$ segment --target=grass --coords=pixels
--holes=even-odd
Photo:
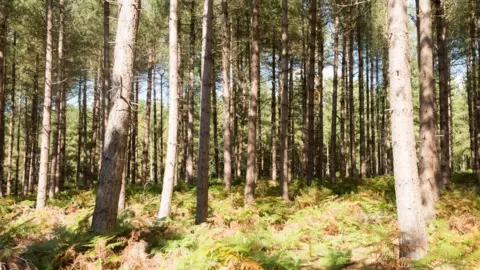
[[[119,214],[118,230],[102,236],[95,234],[89,230],[94,203],[94,192],[67,190],[48,203],[48,208],[38,212],[34,211],[34,197],[0,199],[0,261],[21,269],[29,267],[33,269],[91,269],[316,269],[397,269],[407,264],[398,259],[398,239],[393,179],[387,175],[355,183],[343,183],[333,186],[328,184],[305,188],[300,181],[292,182],[290,188],[291,202],[285,203],[278,195],[278,186],[273,181],[259,180],[257,184],[255,206],[243,207],[243,185],[237,184],[230,193],[224,192],[221,182],[218,178],[211,181],[209,193],[209,221],[201,225],[194,225],[195,203],[195,189],[180,185],[175,190],[171,219],[160,222],[155,219],[161,191],[154,185],[128,187],[127,208]],[[457,174],[437,206],[437,219],[428,224],[429,240],[429,255],[411,266],[428,269],[473,269],[480,264],[480,193],[471,174]]]

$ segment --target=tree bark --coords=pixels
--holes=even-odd
[[[271,126],[272,124],[271,131],[271,148],[270,146],[271,152],[271,181],[277,181],[277,139],[276,134],[277,130],[276,113],[276,56],[275,49],[276,45],[274,40],[272,43],[272,78],[271,101]]]
[[[354,57],[353,53],[354,49],[354,37],[353,39],[354,34],[352,29],[349,35],[349,51],[348,55],[349,59],[348,63],[349,71],[349,95],[348,99],[349,103],[349,142],[350,158],[349,156],[350,164],[350,176],[354,178],[356,175],[356,152],[355,133],[355,129],[354,98],[353,91],[354,85],[353,81],[354,67]]]
[[[231,190],[232,180],[231,141],[231,107],[229,78],[228,70],[230,67],[230,28],[228,25],[228,7],[227,0],[221,0],[223,17],[222,24],[223,29],[222,52],[222,77],[223,99],[223,151],[224,167],[223,171],[224,183],[224,190]]]
[[[151,104],[152,86],[153,54],[153,50],[151,47],[149,52],[148,67],[148,72],[146,100],[145,126],[145,133],[143,142],[142,155],[142,185],[145,185],[148,181],[150,177],[149,155],[150,141],[150,126]]]
[[[40,160],[39,175],[37,195],[36,208],[38,210],[44,208],[46,203],[47,189],[48,169],[50,142],[50,124],[51,102],[52,71],[52,41],[53,19],[53,9],[52,0],[46,0],[46,21],[47,25],[46,40],[46,53],[45,76],[44,101],[43,106],[42,132],[41,141],[41,147]]]
[[[157,63],[158,62],[154,61],[152,78],[153,86],[152,84],[153,92],[153,165],[153,180],[156,186],[157,183],[158,185],[158,128],[157,111],[157,107],[156,76],[156,67]]]
[[[104,10],[103,19],[103,58],[102,81],[102,109],[103,107],[102,113],[103,119],[101,139],[102,141],[102,149],[104,148],[105,140],[105,134],[109,115],[110,99],[111,94],[110,92],[111,86],[110,75],[111,77],[110,64],[110,47],[109,43],[110,33],[110,5],[109,0],[103,0],[103,12]],[[102,159],[102,157],[99,158]]]
[[[314,104],[315,82],[314,84],[315,76],[315,49],[317,18],[317,0],[310,0],[310,11],[309,9],[310,16],[309,21],[310,27],[309,50],[308,81],[307,79],[308,89],[307,96],[308,100],[307,117],[307,135],[306,142],[308,145],[306,153],[307,154],[306,179],[308,185],[312,185],[314,166],[314,158],[313,154],[314,148]],[[321,152],[317,154],[323,155],[323,148]]]
[[[319,6],[319,17],[317,25],[317,45],[318,63],[317,61],[318,68],[317,72],[318,80],[317,90],[319,94],[319,98],[318,102],[319,104],[318,133],[318,139],[317,172],[317,176],[322,183],[324,178],[326,168],[324,154],[324,129],[323,104],[324,100],[323,85],[323,79],[324,57],[324,35],[323,33],[324,23],[322,11],[322,6],[323,0],[318,0]],[[335,159],[337,156],[331,156],[330,160]],[[338,61],[337,63],[337,69],[338,67]],[[336,107],[336,101],[335,104]]]
[[[393,144],[394,170],[396,201],[400,235],[399,245],[401,258],[405,257],[417,260],[427,254],[427,239],[425,223],[420,204],[420,195],[418,189],[418,174],[413,121],[413,112],[408,37],[406,6],[406,2],[402,0],[389,0],[388,7],[388,16],[389,22],[388,26],[389,42],[389,73],[391,89],[390,94],[390,104],[392,111],[392,119],[391,123]]]
[[[194,144],[193,140],[194,126],[194,115],[195,81],[194,73],[195,65],[195,41],[196,37],[195,32],[195,9],[196,1],[191,0],[190,15],[191,15],[190,22],[190,41],[189,48],[190,52],[189,67],[188,102],[187,144],[186,176],[188,185],[193,185],[193,160]]]
[[[449,112],[449,75],[447,43],[447,36],[446,24],[444,16],[444,9],[442,0],[434,0],[436,9],[437,38],[438,56],[439,84],[440,116],[440,130],[441,136],[440,141],[441,157],[440,170],[441,174],[440,179],[441,183],[441,187],[445,187],[448,183],[451,176],[449,147],[450,143],[449,126]]]
[[[420,68],[419,72],[420,92],[420,150],[419,175],[422,204],[421,204],[425,218],[428,220],[435,218],[435,211],[434,207],[435,201],[439,199],[440,193],[440,188],[438,185],[438,158],[436,142],[436,129],[437,125],[436,121],[435,102],[435,87],[434,82],[433,59],[432,24],[431,17],[431,4],[430,0],[419,0],[419,12],[418,16],[419,24],[419,33],[420,43],[418,44],[419,50],[419,64]]]
[[[358,24],[357,29],[358,58],[358,73],[359,95],[359,107],[360,145],[360,172],[361,178],[366,178],[367,176],[366,152],[365,141],[365,103],[364,80],[364,76],[363,72],[364,68],[363,49],[362,24],[363,23],[359,17],[357,24]]]
[[[80,79],[78,89],[78,113],[77,134],[77,145],[76,178],[76,185],[77,189],[79,189],[81,184],[80,185],[81,169],[81,159],[82,147],[83,143],[82,142],[83,138],[82,134],[83,126],[82,128],[83,123],[82,114],[82,76],[80,76]]]
[[[8,12],[8,1],[0,3],[0,66],[0,149],[3,149],[5,145],[4,139],[5,129],[4,117],[5,105],[5,95],[4,86],[5,68],[3,63],[5,62],[5,46],[6,48],[7,27],[6,27]],[[3,190],[4,164],[4,151],[2,150],[0,153],[0,198],[4,197]]]
[[[216,81],[215,74],[213,74],[212,77],[210,84],[211,84],[211,92],[212,112],[211,112],[213,119],[213,124],[212,122],[213,128],[213,138],[214,146],[213,144],[214,155],[215,177],[218,177],[220,174],[220,163],[219,156],[218,135],[218,117],[217,104],[216,85]],[[214,66],[213,61],[213,55],[212,58],[212,66]]]
[[[110,111],[107,127],[105,133],[105,144],[102,156],[102,162],[94,212],[92,222],[92,229],[101,232],[107,232],[115,229],[118,209],[118,204],[122,182],[127,144],[129,119],[128,114],[132,89],[134,53],[136,38],[137,27],[139,19],[140,4],[140,0],[123,0],[119,9],[119,13],[114,54],[113,79],[113,84],[112,107]]]
[[[10,101],[9,130],[8,155],[7,160],[8,167],[6,189],[6,195],[9,196],[11,195],[12,186],[13,170],[13,151],[15,140],[15,126],[16,102],[15,98],[16,78],[16,34],[14,31],[13,38],[13,42],[12,65],[12,72],[11,79],[12,77],[11,99]]]
[[[252,78],[251,82],[250,103],[248,114],[248,134],[247,157],[247,170],[245,192],[245,204],[249,205],[254,203],[254,194],[256,175],[255,176],[256,148],[256,135],[257,113],[257,106],[259,90],[259,70],[260,66],[259,31],[259,0],[253,0],[252,5],[253,10],[252,17],[252,28],[251,67]]]
[[[336,138],[337,134],[336,130],[337,110],[337,102],[338,80],[338,60],[339,26],[339,18],[336,10],[335,16],[334,29],[334,43],[333,48],[334,52],[333,71],[333,79],[332,102],[332,115],[331,126],[330,149],[330,180],[333,185],[336,181]]]
[[[346,119],[346,111],[347,89],[347,38],[344,32],[342,35],[342,64],[341,62],[342,68],[342,93],[340,101],[340,151],[341,151],[340,156],[340,175],[341,179],[345,179],[347,172],[347,156],[346,127],[345,123]]]
[[[215,75],[211,73],[213,62],[212,51],[213,43],[212,45],[213,9],[213,0],[205,0],[204,5],[202,39],[202,78],[200,123],[199,146],[199,151],[197,171],[198,171],[196,216],[195,223],[198,224],[205,222],[208,215],[208,189],[209,167],[209,146],[210,124],[210,89],[215,89],[215,87],[212,83],[212,78]],[[216,99],[215,94],[213,99]]]
[[[281,127],[279,151],[280,151],[280,161],[281,165],[280,170],[280,188],[282,198],[286,201],[290,200],[288,194],[289,154],[288,145],[289,138],[288,134],[289,102],[289,92],[288,75],[289,71],[288,66],[289,59],[288,50],[288,0],[282,0],[282,31],[281,40],[282,44],[281,59],[281,87],[282,85],[281,94],[282,98],[281,111]]]
[[[163,186],[160,207],[157,217],[160,219],[168,217],[170,214],[174,183],[174,176],[176,163],[177,149],[178,117],[178,54],[178,13],[177,9],[178,5],[178,0],[170,0],[169,40],[169,68],[170,108],[168,123],[167,147],[165,169],[163,180]]]

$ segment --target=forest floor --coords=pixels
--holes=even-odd
[[[0,199],[0,265],[8,264],[11,269],[132,269],[397,269],[406,266],[433,269],[473,269],[480,266],[480,190],[471,174],[457,174],[448,189],[443,194],[437,208],[437,219],[428,225],[429,239],[429,255],[413,265],[398,259],[398,235],[393,181],[392,177],[378,177],[355,183],[344,182],[335,186],[321,185],[314,187],[303,187],[298,180],[290,185],[291,202],[285,203],[278,195],[278,186],[271,181],[258,180],[255,207],[243,207],[243,184],[237,183],[231,193],[224,192],[220,179],[212,181],[209,196],[210,208],[208,222],[199,226],[194,225],[195,205],[195,189],[182,186],[176,187],[171,219],[160,222],[155,219],[160,199],[160,188],[151,185],[129,188],[127,192],[127,208],[120,213],[118,230],[107,236],[96,235],[89,230],[94,203],[94,191],[65,190],[55,199],[49,201],[46,209],[38,212],[34,211],[34,197]]]

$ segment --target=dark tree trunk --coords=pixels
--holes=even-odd
[[[331,126],[330,149],[330,154],[329,152],[330,160],[330,180],[332,184],[336,182],[336,140],[337,134],[336,130],[337,110],[338,74],[338,57],[339,35],[339,19],[338,14],[335,14],[334,33],[334,46],[333,77],[332,103],[332,115]],[[322,151],[317,154],[322,155]]]
[[[314,166],[314,158],[313,154],[314,150],[314,104],[315,82],[314,84],[315,76],[315,46],[317,30],[316,31],[317,23],[317,0],[311,0],[309,14],[310,12],[309,23],[310,28],[309,47],[309,53],[308,78],[307,83],[308,87],[307,96],[307,133],[306,144],[308,145],[306,151],[306,155],[307,159],[306,164],[306,180],[308,185],[312,185]],[[323,155],[323,148],[322,150],[318,155]]]

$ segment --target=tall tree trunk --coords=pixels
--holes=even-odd
[[[84,75],[84,79],[83,84],[84,82],[82,97],[82,133],[83,139],[81,140],[85,143],[83,144],[88,144],[88,134],[87,129],[88,131],[87,122],[87,75]],[[88,156],[88,150],[89,152],[87,145],[82,146],[83,152],[82,164],[83,178],[83,185],[84,189],[89,189],[91,180],[89,174],[87,158]]]
[[[80,187],[81,168],[81,164],[82,142],[83,138],[82,134],[83,126],[82,128],[83,123],[82,116],[82,77],[80,77],[80,79],[78,89],[78,113],[77,134],[77,145],[76,176],[76,186],[78,190]]]
[[[139,80],[135,80],[134,85],[131,86],[134,87],[133,100],[134,106],[132,107],[134,111],[133,114],[133,126],[131,146],[131,156],[132,160],[131,165],[131,175],[130,180],[132,185],[136,183],[137,175],[138,175],[137,170],[138,170],[137,153],[138,128],[139,99]],[[138,74],[137,70],[135,74]]]
[[[374,62],[374,57],[373,52],[370,56],[370,80],[371,84],[370,89],[370,117],[371,143],[370,141],[371,150],[370,154],[371,160],[370,165],[371,163],[371,171],[373,175],[376,175],[378,171],[378,168],[376,156],[376,134],[375,130],[378,124],[375,119],[375,108],[376,108],[375,104],[376,90],[378,86],[378,80],[375,85],[374,80],[375,69]]]
[[[323,79],[324,57],[324,43],[323,26],[324,24],[322,12],[322,6],[323,0],[318,0],[319,6],[319,19],[317,25],[317,45],[318,63],[317,61],[318,68],[317,73],[318,77],[318,81],[317,90],[319,94],[319,98],[318,103],[319,103],[318,138],[318,144],[317,167],[317,176],[322,183],[325,173],[326,168],[324,154],[324,137],[323,96],[324,96],[323,89]],[[336,155],[330,156],[330,160],[334,160],[336,157]],[[338,60],[337,62],[337,69],[338,67]],[[338,47],[337,52],[338,54]],[[336,107],[336,101],[335,104]]]
[[[53,18],[53,9],[52,0],[46,0],[46,21],[47,25],[46,40],[46,53],[45,76],[45,81],[42,126],[41,147],[40,160],[39,175],[36,208],[38,210],[44,208],[46,203],[48,171],[49,154],[50,144],[50,124],[51,102],[52,71],[52,40]]]
[[[62,131],[62,111],[64,95],[63,72],[63,43],[64,39],[65,17],[65,7],[64,0],[59,0],[59,24],[58,49],[57,47],[58,52],[56,80],[57,82],[55,102],[55,130],[53,134],[53,148],[51,166],[51,178],[53,179],[51,182],[55,183],[53,193],[54,194],[60,190],[60,182],[64,180],[60,178],[60,168],[64,162],[61,153],[61,137],[63,136]]]
[[[215,175],[218,177],[220,173],[219,149],[218,144],[218,122],[217,105],[216,84],[216,78],[215,74],[212,74],[212,78],[210,83],[211,85],[210,90],[211,88],[211,92],[212,112],[211,112],[213,119],[213,127],[214,157]],[[213,55],[212,58],[212,66],[214,66],[213,61]]]
[[[194,126],[194,114],[195,80],[194,74],[195,64],[195,42],[196,38],[195,31],[195,9],[196,1],[192,0],[190,10],[190,38],[189,51],[190,55],[189,64],[189,68],[188,101],[188,112],[187,135],[187,150],[186,171],[186,175],[188,185],[193,185],[193,160],[194,144],[193,140]]]
[[[430,0],[419,0],[419,37],[421,42],[418,44],[419,50],[419,64],[420,68],[419,72],[420,92],[420,151],[419,174],[421,198],[422,198],[422,207],[424,215],[427,220],[435,217],[434,202],[439,199],[440,191],[438,180],[438,158],[436,142],[436,131],[435,92],[433,64],[433,49],[432,32],[431,9],[431,4]]]
[[[90,156],[89,159],[90,168],[89,175],[92,184],[95,178],[96,179],[95,169],[96,165],[96,146],[98,138],[97,137],[98,131],[97,133],[98,125],[98,114],[100,106],[99,105],[100,93],[98,83],[100,76],[98,70],[96,76],[94,80],[94,97],[92,111],[92,136],[89,151]]]
[[[157,62],[154,60],[152,79],[153,85],[152,84],[153,92],[153,180],[156,186],[157,183],[158,185],[158,130],[157,109],[157,102],[156,81],[156,68]]]
[[[256,135],[257,113],[257,106],[259,91],[259,70],[260,66],[259,31],[259,0],[253,0],[252,5],[253,10],[252,17],[252,37],[251,60],[251,68],[252,78],[251,82],[250,103],[248,114],[248,135],[247,158],[247,170],[245,192],[245,204],[249,205],[254,202],[254,193],[256,176],[255,173],[255,164],[257,152],[256,149]]]
[[[337,134],[336,130],[337,108],[337,101],[338,79],[338,60],[339,26],[339,22],[338,11],[335,11],[334,36],[334,46],[333,77],[332,103],[332,115],[331,126],[330,149],[330,180],[332,184],[336,182],[336,138]],[[317,154],[321,154],[321,152]],[[343,68],[342,66],[342,72]],[[343,71],[342,75],[343,76]]]
[[[40,67],[39,60],[39,55],[37,52],[35,60],[35,72],[33,78],[33,90],[32,105],[31,122],[30,120],[31,126],[32,139],[31,150],[31,158],[29,172],[28,192],[33,194],[33,186],[34,186],[37,167],[38,135],[38,103],[39,95],[38,97],[39,89],[38,85],[39,65]]]
[[[17,129],[16,146],[16,150],[17,156],[16,154],[15,169],[15,173],[14,192],[14,196],[18,196],[19,173],[20,161],[21,152],[20,151],[20,144],[21,130],[20,131],[21,126],[20,123],[21,113],[22,115],[21,99],[19,99],[19,106],[20,104],[18,115],[19,121],[17,121]]]
[[[406,2],[402,0],[390,0],[388,6],[388,16],[389,22],[388,26],[389,38],[389,74],[391,87],[390,96],[390,104],[392,111],[392,119],[391,123],[392,131],[393,147],[395,188],[400,237],[399,245],[401,258],[419,259],[427,253],[427,239],[425,223],[420,205],[421,200],[418,188],[419,181],[418,174],[413,121],[413,111],[408,36],[406,6]]]
[[[480,85],[480,49],[477,45],[478,55],[477,53],[479,62],[477,64],[477,70],[475,74],[477,77],[477,87],[474,99],[474,106],[476,112],[475,116],[476,120],[475,136],[475,141],[476,153],[475,157],[476,159],[477,177],[477,181],[480,182],[480,108],[480,91],[478,88]],[[479,32],[480,22],[480,0],[476,0],[476,28]],[[477,38],[476,43],[479,44],[480,40],[478,32],[477,33]]]
[[[163,186],[160,207],[158,214],[158,219],[167,218],[170,214],[174,183],[174,176],[176,163],[177,149],[178,117],[178,73],[178,24],[178,13],[177,9],[178,5],[178,0],[170,0],[169,40],[169,73],[170,101],[170,110],[168,122],[168,130],[167,147],[165,169],[163,180]]]
[[[349,35],[349,59],[348,63],[349,71],[349,98],[348,96],[349,104],[349,140],[350,146],[349,144],[350,156],[349,158],[350,162],[350,171],[351,169],[350,175],[352,178],[356,177],[356,154],[355,131],[355,122],[353,90],[354,85],[353,81],[354,67],[354,57],[353,53],[354,47],[354,37],[353,39],[354,34],[353,29]]]
[[[306,176],[307,184],[312,185],[314,166],[314,158],[313,154],[314,148],[314,112],[315,74],[315,50],[317,19],[317,0],[310,0],[310,7],[309,14],[310,12],[309,23],[310,27],[309,50],[309,55],[308,78],[307,82],[308,86],[307,99],[308,97],[307,120],[307,137],[306,142],[308,146],[306,150],[307,159],[306,170]],[[317,154],[323,155],[323,148],[322,152]]]
[[[277,130],[276,113],[276,56],[275,49],[276,45],[274,40],[272,43],[272,78],[271,101],[271,126],[272,124],[271,133],[271,148],[270,146],[271,152],[271,180],[276,182],[277,178],[277,139],[276,134]]]
[[[111,94],[110,92],[111,86],[110,75],[111,77],[110,64],[110,47],[109,43],[110,33],[110,5],[109,0],[103,0],[103,12],[104,10],[103,19],[103,58],[102,81],[102,109],[103,107],[102,113],[103,119],[101,139],[102,141],[102,149],[104,148],[105,142],[105,134],[108,121],[110,105],[110,98]],[[102,157],[99,158],[102,159]]]
[[[282,32],[281,39],[282,43],[281,60],[281,90],[282,101],[281,108],[281,127],[279,151],[280,151],[280,161],[281,165],[280,170],[280,182],[281,196],[285,201],[289,201],[288,190],[288,184],[289,180],[288,177],[289,171],[288,167],[289,163],[289,145],[288,143],[289,139],[288,132],[289,104],[288,63],[289,62],[288,49],[288,0],[282,0]]]
[[[12,182],[13,174],[13,154],[15,131],[15,118],[16,110],[15,103],[16,71],[16,34],[14,31],[13,38],[13,42],[12,65],[12,82],[10,107],[9,124],[9,131],[8,154],[7,161],[8,165],[7,180],[6,193],[7,197],[11,195]]]
[[[441,136],[440,140],[441,158],[440,170],[441,174],[440,179],[442,188],[443,187],[448,184],[450,177],[451,177],[449,148],[450,142],[448,118],[449,104],[449,69],[447,45],[447,37],[446,24],[444,16],[444,9],[442,0],[434,0],[436,9],[437,38],[438,56],[439,84],[440,116],[440,130]]]
[[[163,172],[165,167],[164,162],[164,136],[163,117],[163,83],[164,73],[163,71],[160,75],[160,124],[159,128],[160,136],[160,172]],[[159,176],[162,177],[162,174]]]
[[[22,196],[26,196],[28,191],[29,173],[32,152],[31,145],[31,130],[32,123],[29,122],[28,107],[28,98],[29,97],[25,96],[25,100],[24,129],[25,138],[24,151],[25,153],[24,158],[23,171],[23,175]]]
[[[145,185],[148,181],[150,177],[149,176],[150,169],[149,162],[150,134],[150,126],[151,104],[152,86],[153,54],[153,50],[151,47],[149,52],[148,67],[148,75],[146,101],[145,125],[145,133],[143,142],[142,155],[142,185]]]
[[[347,152],[346,147],[347,149],[346,136],[346,128],[345,124],[346,118],[346,108],[347,80],[347,38],[344,32],[342,35],[342,64],[341,62],[342,68],[342,93],[340,101],[340,152],[341,150],[340,157],[340,176],[343,180],[346,176],[347,172],[347,167],[346,169],[347,163]]]
[[[113,84],[112,107],[110,111],[107,127],[105,133],[105,144],[102,156],[102,162],[95,207],[92,220],[92,229],[101,232],[107,232],[115,229],[118,209],[118,204],[122,182],[122,175],[124,172],[124,166],[127,142],[129,120],[128,115],[131,93],[132,89],[134,53],[136,39],[136,35],[139,18],[140,4],[140,0],[123,0],[120,7],[118,21],[114,55],[113,78]]]
[[[363,71],[364,67],[363,52],[362,22],[360,17],[357,23],[358,24],[357,29],[358,59],[358,73],[359,95],[359,105],[360,143],[360,170],[361,178],[366,178],[367,176],[366,154],[365,139],[365,114],[364,81],[364,76]]]
[[[6,27],[8,12],[8,1],[0,3],[0,149],[3,149],[5,145],[4,139],[5,129],[4,122],[5,100],[4,82],[5,72],[5,68],[3,63],[5,62],[5,51],[7,34],[7,27]],[[4,151],[2,150],[0,153],[0,198],[3,197],[3,188],[4,166]]]
[[[293,169],[294,163],[294,155],[293,149],[295,145],[295,124],[293,114],[293,102],[294,94],[293,96],[294,91],[293,72],[293,58],[289,58],[290,62],[289,65],[289,90],[288,97],[289,95],[288,111],[288,119],[290,120],[289,129],[290,127],[289,138],[290,143],[287,145],[290,145],[288,153],[288,179],[287,183],[292,182],[294,173]],[[287,58],[288,56],[288,45],[287,40],[285,41],[287,48]],[[283,10],[283,5],[281,9]],[[289,25],[286,23],[287,27]],[[285,8],[287,8],[286,6],[285,4]],[[283,13],[284,11],[282,11],[282,15]],[[286,31],[289,29],[285,30]]]
[[[197,171],[198,171],[197,190],[197,202],[195,223],[198,224],[205,222],[208,214],[208,189],[209,167],[209,146],[210,124],[210,89],[215,89],[215,87],[212,83],[212,79],[215,75],[211,73],[213,64],[212,49],[213,5],[213,0],[204,0],[204,6],[202,38],[202,76],[200,128],[199,143],[199,151]],[[216,99],[216,95],[214,95],[213,99]]]
[[[223,29],[222,52],[222,77],[223,99],[223,151],[224,167],[223,171],[224,183],[224,190],[231,190],[232,180],[231,142],[231,106],[229,80],[234,78],[229,78],[228,70],[231,64],[230,61],[230,28],[228,25],[228,7],[227,0],[221,0],[223,17],[222,24]]]

